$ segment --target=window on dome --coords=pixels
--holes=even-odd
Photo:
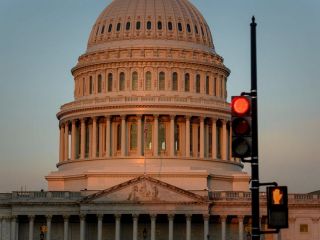
[[[132,86],[131,86],[134,91],[138,90],[138,73],[137,72],[133,72],[132,75]]]
[[[201,31],[203,37],[204,35],[204,31],[202,26],[201,25]]]
[[[145,122],[144,129],[144,135],[145,143],[144,148],[147,150],[151,150],[152,148],[152,127],[153,127],[151,123],[149,122]]]
[[[131,23],[129,22],[127,22],[126,25],[126,30],[130,30]]]
[[[195,31],[197,35],[198,33],[198,28],[195,24]]]
[[[151,21],[148,21],[147,24],[147,29],[150,30],[152,26]]]
[[[182,29],[182,25],[179,21],[178,25],[178,29],[180,32],[184,29]]]
[[[166,149],[166,127],[164,122],[160,122],[159,125],[159,136],[158,149],[161,151],[165,151]]]
[[[146,72],[145,89],[146,90],[151,90],[151,82],[152,82],[151,78],[152,76],[150,71]]]
[[[118,123],[117,128],[117,151],[120,151],[121,149],[121,125],[122,124]]]
[[[178,89],[178,75],[175,71],[172,75],[172,89],[173,91],[177,91]]]
[[[216,91],[217,87],[216,85],[217,83],[216,78],[214,78],[213,85],[213,95],[216,96],[217,95]]]
[[[119,85],[119,89],[120,91],[124,91],[125,89],[125,75],[122,71],[120,74],[119,80],[120,79]]]
[[[168,30],[172,31],[173,30],[173,26],[172,22],[168,22]]]
[[[86,82],[84,77],[82,80],[82,90],[83,96],[86,95]]]
[[[101,93],[102,91],[102,77],[100,73],[98,76],[98,93]]]
[[[190,24],[187,24],[187,29],[188,33],[191,33],[191,29]]]
[[[136,29],[139,30],[140,30],[141,26],[141,22],[139,21],[137,22],[136,23]]]
[[[221,159],[222,147],[222,140],[221,142],[222,134],[222,125],[220,121],[217,122],[216,137],[216,143],[217,143],[216,147],[217,159]]]
[[[108,76],[108,92],[112,92],[113,81],[113,77],[112,73],[109,73]]]
[[[200,74],[197,74],[196,77],[196,93],[200,93],[200,81],[201,77],[200,79]]]
[[[98,25],[96,32],[96,37],[98,35],[99,31],[99,27]]]
[[[219,87],[220,91],[220,95],[218,96],[223,97],[223,87],[222,87],[224,83],[223,79],[221,76],[220,83],[220,89]]]
[[[190,90],[190,77],[189,73],[186,73],[185,76],[185,92],[189,92]]]
[[[209,76],[206,76],[206,94],[209,94]]]
[[[119,32],[121,28],[121,23],[118,23],[117,26],[116,30]]]
[[[159,75],[159,90],[165,90],[165,73],[164,72],[160,72]]]
[[[160,21],[159,20],[157,24],[158,26],[158,30],[162,30],[162,22]]]
[[[93,94],[93,80],[92,76],[90,76],[89,85],[89,94]]]
[[[130,150],[136,150],[137,148],[137,125],[136,123],[132,123],[130,127]]]
[[[175,129],[175,151],[180,151],[180,128],[179,124],[176,124]]]
[[[103,34],[105,30],[105,26],[104,24],[101,30],[101,34]]]
[[[109,24],[108,30],[109,34],[112,30],[112,24]]]

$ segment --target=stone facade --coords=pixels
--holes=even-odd
[[[74,80],[74,101],[63,105],[57,115],[60,134],[59,159],[57,170],[47,175],[48,191],[32,192],[15,192],[8,194],[0,194],[0,240],[34,240],[39,239],[41,225],[46,227],[45,240],[52,240],[114,240],[142,240],[146,239],[157,240],[207,240],[248,239],[250,230],[251,199],[248,174],[242,171],[243,163],[231,156],[231,134],[230,113],[226,85],[230,71],[223,63],[223,58],[216,53],[210,30],[201,13],[188,0],[114,0],[99,16],[91,31],[86,52],[79,57],[77,65],[72,69]],[[268,235],[263,239],[302,240],[320,240],[320,198],[318,194],[289,194],[289,228],[278,235]],[[266,194],[261,192],[261,228],[266,229]]]

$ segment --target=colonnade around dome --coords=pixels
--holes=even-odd
[[[158,115],[142,115],[99,115],[91,117],[77,118],[67,121],[62,122],[60,126],[60,163],[68,161],[103,158],[126,157],[151,157],[190,158],[207,159],[229,161],[237,161],[231,158],[231,129],[230,124],[227,120],[192,116]]]

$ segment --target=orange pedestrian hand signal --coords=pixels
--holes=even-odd
[[[278,205],[282,204],[283,195],[280,189],[277,188],[272,191],[272,196],[273,204]]]

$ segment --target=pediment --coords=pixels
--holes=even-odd
[[[105,190],[96,193],[91,195],[84,198],[82,202],[89,203],[101,203],[124,202],[131,203],[146,202],[155,203],[159,202],[164,203],[203,203],[207,201],[206,198],[201,196],[177,187],[164,182],[153,178],[149,176],[143,175]]]

